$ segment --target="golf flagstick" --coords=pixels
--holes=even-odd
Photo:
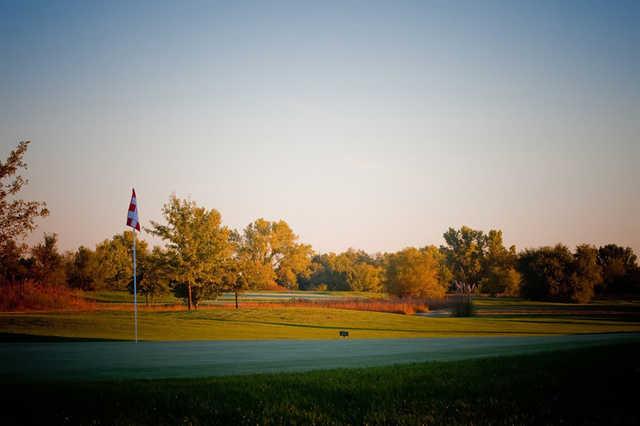
[[[140,227],[138,219],[137,201],[136,196],[135,189],[132,189],[132,194],[127,217],[127,225],[133,228],[132,232],[133,234],[132,242],[133,254],[133,271],[134,317],[134,337],[136,344],[138,341],[137,312],[137,287],[136,264],[136,230],[140,232]]]

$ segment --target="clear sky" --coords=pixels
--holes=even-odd
[[[162,205],[172,193],[221,212],[225,224],[239,229],[258,217],[286,220],[303,240],[319,251],[340,251],[351,246],[373,252],[442,243],[442,234],[449,226],[503,229],[506,243],[522,248],[563,242],[567,244],[614,242],[640,249],[640,1],[604,1],[440,1],[182,2],[0,1],[0,156],[4,157],[22,139],[33,140],[26,158],[31,182],[22,196],[47,201],[51,212],[29,241],[39,240],[44,232],[58,232],[63,250],[93,244],[123,230],[132,185],[137,189],[141,222],[160,219]]]

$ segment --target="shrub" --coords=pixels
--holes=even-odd
[[[472,300],[471,296],[467,295],[457,295],[452,297],[451,312],[452,316],[457,317],[469,317],[474,316],[475,312],[475,307]]]

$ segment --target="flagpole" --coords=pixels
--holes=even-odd
[[[136,284],[137,286],[136,280],[137,282],[136,273],[136,232],[135,228],[132,230],[133,234],[133,278],[134,300],[134,330],[135,342],[138,343],[138,337],[137,316],[137,291]]]

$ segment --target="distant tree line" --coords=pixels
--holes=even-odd
[[[394,253],[369,254],[361,250],[350,249],[342,253],[314,253],[310,245],[304,244],[285,221],[270,221],[260,218],[238,231],[224,226],[219,212],[173,196],[163,208],[164,223],[152,222],[146,232],[162,239],[166,246],[152,248],[141,238],[137,239],[137,290],[148,303],[158,295],[171,292],[184,300],[191,310],[204,298],[214,298],[226,290],[237,293],[250,289],[286,289],[383,292],[396,296],[438,298],[457,288],[466,288],[494,296],[521,296],[530,299],[585,303],[595,297],[640,295],[640,269],[632,249],[611,244],[600,247],[580,245],[573,252],[563,245],[517,251],[515,247],[505,247],[501,230],[491,230],[487,233],[464,226],[459,229],[449,228],[443,235],[445,244],[441,246],[409,247]],[[57,234],[45,234],[42,242],[30,248],[18,242],[35,228],[34,219],[49,214],[43,202],[8,201],[27,182],[15,173],[26,166],[21,160],[29,142],[23,142],[0,167],[0,286],[13,285],[29,281],[52,286],[66,286],[87,291],[108,289],[132,291],[132,231],[127,231],[100,242],[94,248],[80,247],[74,252],[60,253],[57,247]]]

